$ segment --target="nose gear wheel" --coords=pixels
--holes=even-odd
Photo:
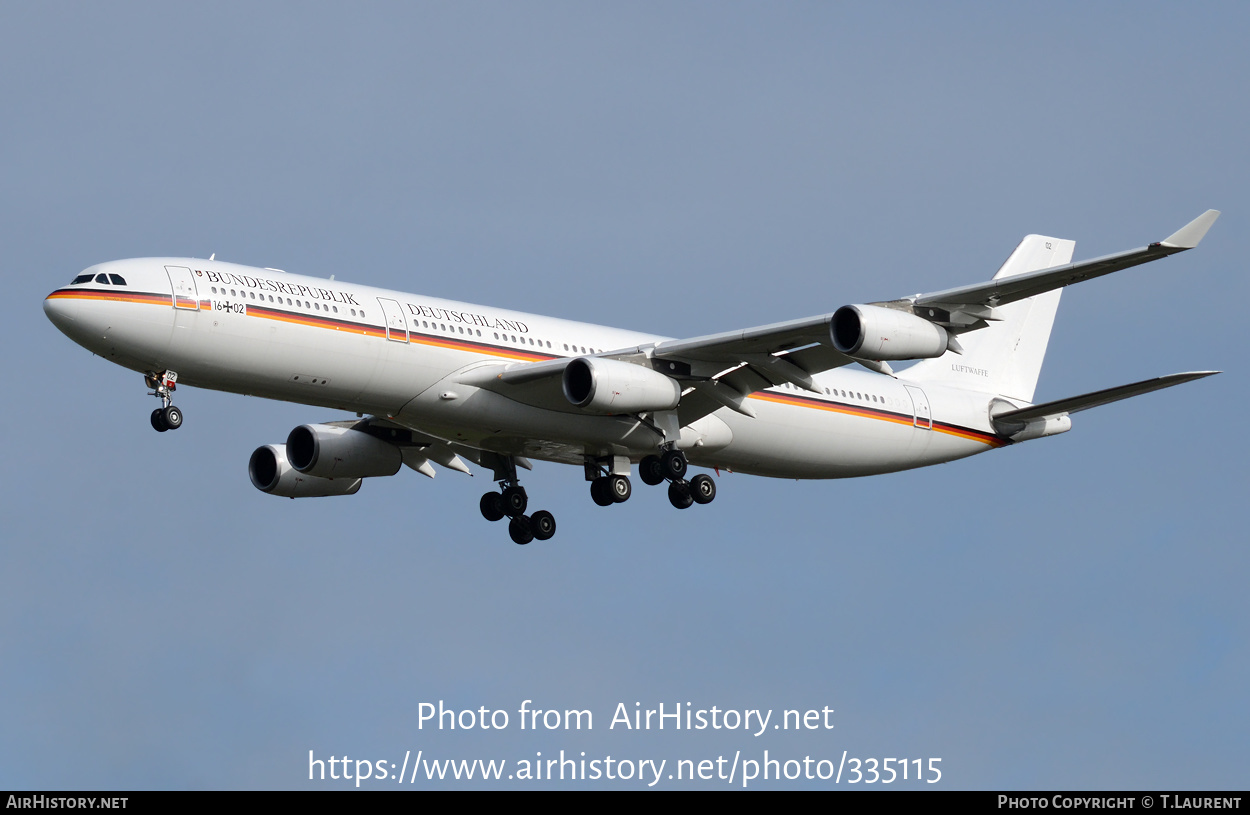
[[[171,393],[176,389],[177,373],[172,371],[145,374],[145,382],[152,391],[151,395],[162,400],[162,407],[153,411],[150,418],[151,426],[158,432],[165,432],[169,430],[177,430],[182,426],[184,417],[181,409],[173,405]]]

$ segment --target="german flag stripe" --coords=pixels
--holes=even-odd
[[[119,290],[78,289],[68,290],[63,289],[52,292],[46,299],[76,299],[98,301],[106,301],[127,302],[171,306],[173,302],[172,295]]]
[[[271,308],[245,304],[247,316],[273,320],[286,323],[326,329],[347,331],[364,335],[385,338],[387,333],[383,327],[362,323],[321,317]]]
[[[258,306],[248,304],[246,314],[250,316],[319,328],[345,331],[381,338],[387,338],[386,327],[326,317],[321,317]],[[482,353],[522,361],[537,361],[555,358],[555,355],[533,352],[464,339],[423,334],[414,330],[409,332],[409,343],[476,353]]]
[[[336,318],[315,316],[307,314],[244,303],[246,316],[269,319],[296,325],[348,332],[384,339],[388,336],[386,327]],[[536,352],[487,343],[420,333],[414,330],[409,335],[409,342],[427,346],[485,354],[518,361],[539,361],[557,358],[555,354]],[[48,299],[67,299],[100,300],[171,306],[174,300],[170,294],[163,294],[92,289],[62,289],[49,294]],[[212,311],[211,299],[204,298],[199,301],[199,311]],[[193,302],[187,298],[179,298],[179,304]]]
[[[889,422],[914,427],[915,421],[912,414],[902,414],[863,406],[766,391],[752,393],[749,398],[775,403],[821,410]],[[1004,446],[1011,443],[1009,439],[1000,436],[955,425],[933,421],[931,430],[938,432],[983,443],[995,448]]]

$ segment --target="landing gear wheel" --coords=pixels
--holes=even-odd
[[[703,504],[707,504],[713,501],[716,495],[716,486],[714,480],[709,476],[705,474],[700,474],[693,477],[690,481],[690,490],[691,496],[696,503]]]
[[[482,495],[479,506],[481,513],[486,520],[493,522],[501,520],[505,515],[503,499],[502,495],[497,492],[489,492]]]
[[[607,479],[602,477],[592,480],[590,489],[591,496],[595,503],[600,506],[605,507],[612,505],[615,501],[609,490]]]
[[[521,545],[525,545],[531,542],[535,536],[531,530],[529,520],[523,515],[511,518],[509,526],[509,535],[516,544]]]
[[[684,453],[677,450],[666,450],[661,457],[661,472],[663,476],[671,481],[678,481],[684,478],[687,471],[688,464]]]
[[[166,432],[169,428],[165,421],[163,408],[156,408],[151,415],[151,426],[158,432]]]
[[[170,404],[161,411],[164,423],[171,430],[175,430],[180,428],[183,422],[183,415],[180,409]]]
[[[529,526],[534,539],[542,541],[548,540],[555,534],[556,524],[554,517],[550,512],[544,510],[536,512],[530,518]]]
[[[642,481],[649,486],[656,486],[664,481],[664,476],[661,467],[661,462],[660,457],[653,455],[644,456],[639,465],[639,474]]]
[[[523,488],[519,486],[511,486],[503,490],[502,497],[502,501],[505,514],[514,519],[523,515],[527,507],[528,501],[527,496]]]
[[[619,475],[607,476],[606,483],[606,492],[615,503],[622,503],[628,500],[632,493],[632,487],[628,477]]]
[[[675,481],[669,485],[668,495],[669,499],[673,506],[679,509],[685,509],[690,507],[694,502],[689,486],[685,482]]]

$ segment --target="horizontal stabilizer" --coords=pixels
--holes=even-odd
[[[1102,390],[1064,399],[1000,413],[993,415],[993,423],[1025,423],[1045,418],[1073,413],[1210,376],[1220,371],[1203,371],[1172,374],[1152,379]]]

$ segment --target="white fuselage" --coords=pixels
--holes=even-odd
[[[471,375],[474,368],[632,350],[664,339],[635,332],[208,260],[181,258],[150,258],[104,263],[84,271],[92,280],[57,288],[45,301],[45,311],[59,329],[89,350],[139,372],[177,371],[178,383],[384,417],[447,441],[507,454],[577,464],[586,456],[623,455],[634,461],[656,450],[661,438],[635,416],[588,415],[548,386],[519,385],[507,392],[485,387]],[[820,394],[784,385],[749,396],[755,418],[724,408],[683,428],[680,445],[693,464],[776,477],[836,478],[889,472],[953,460],[1010,443],[990,425],[989,407],[993,394],[911,382],[855,368],[839,368],[813,377]]]

